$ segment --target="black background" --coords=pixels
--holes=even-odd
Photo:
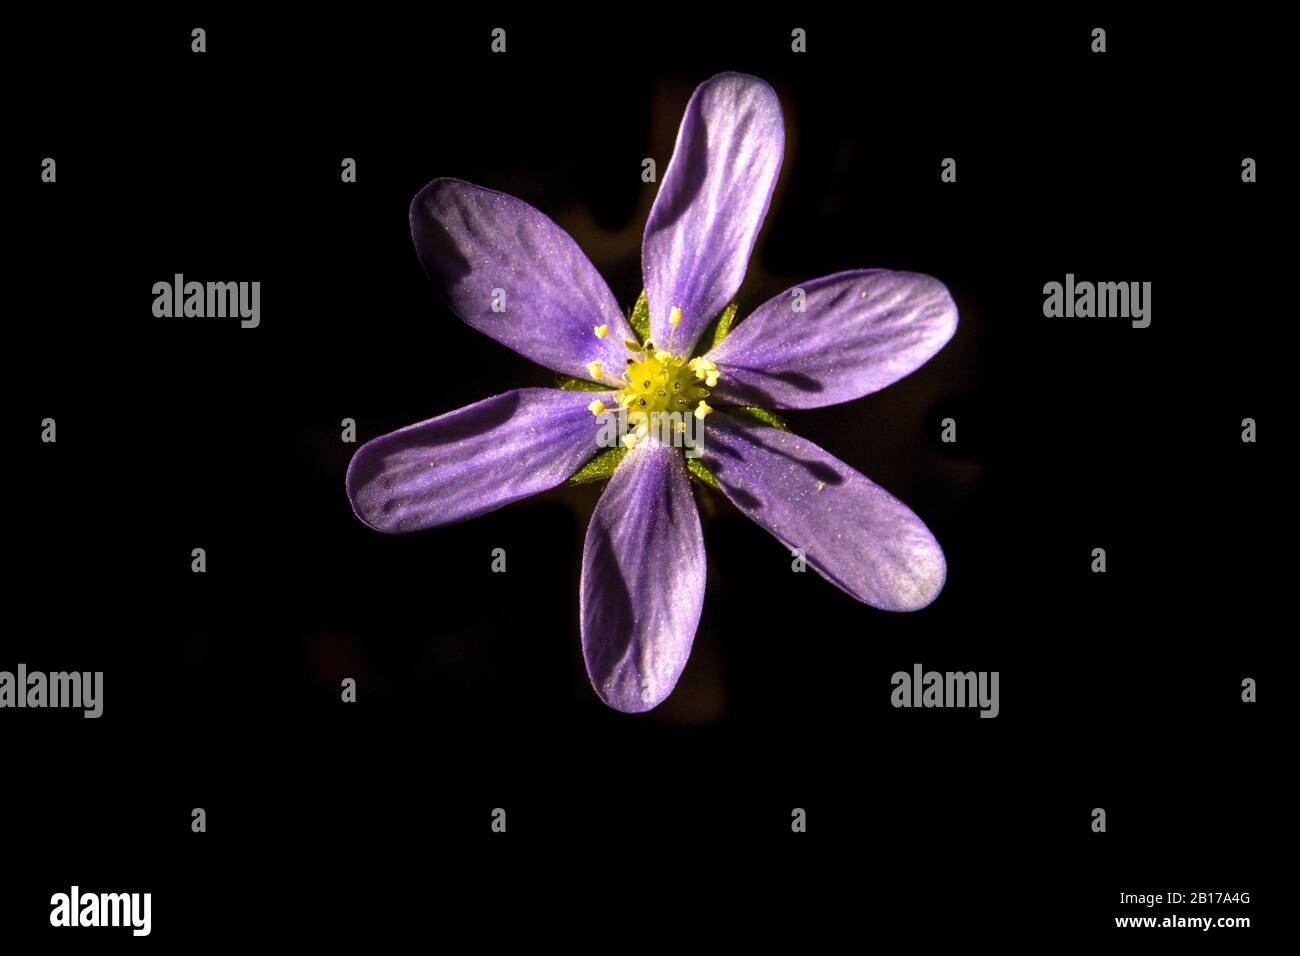
[[[153,945],[417,933],[434,946],[456,933],[599,945],[776,937],[816,948],[859,938],[1049,939],[1246,946],[1265,934],[1277,840],[1283,530],[1281,376],[1291,321],[1281,253],[1276,36],[1267,23],[1139,23],[1123,17],[850,19],[814,10],[711,18],[688,9],[453,18],[306,14],[279,22],[198,14],[145,21],[30,22],[11,34],[7,379],[10,615],[0,669],[105,671],[105,715],[4,710],[4,932],[78,946],[151,945],[120,930],[49,930],[49,895],[69,889],[153,892]],[[710,585],[692,659],[674,696],[651,714],[629,718],[600,705],[582,672],[577,611],[582,534],[600,486],[558,490],[462,525],[400,539],[374,534],[352,516],[343,490],[345,416],[363,440],[550,375],[456,321],[418,266],[406,223],[410,199],[430,179],[452,175],[525,198],[574,234],[626,308],[640,291],[639,240],[655,187],[639,178],[644,156],[666,169],[681,112],[695,84],[726,68],[762,75],[781,95],[788,135],[782,176],[740,299],[741,314],[799,281],[854,267],[925,271],[949,285],[961,311],[956,339],[912,377],[852,404],[788,415],[792,426],[904,499],[932,528],[949,557],[948,585],[926,611],[896,616],[860,605],[814,574],[792,575],[787,552],[715,494],[701,496]],[[889,676],[918,662],[938,670],[1000,670],[1002,714],[892,709]],[[151,286],[180,272],[188,279],[262,281],[262,324],[153,318]],[[1116,930],[1119,892],[1251,891],[1250,906],[1177,908],[1183,915],[1251,915],[1252,930]],[[1082,280],[1152,282],[1152,324],[1043,318],[1042,286],[1070,272]],[[1091,27],[1108,28],[1108,53],[1089,53]],[[508,53],[488,52],[492,27],[508,29]],[[789,52],[791,27],[808,29],[808,53]],[[1258,159],[1261,182],[1241,183],[1242,157]],[[491,808],[507,808],[508,834],[489,832]],[[190,53],[191,27],[207,28],[208,53]],[[39,182],[42,157],[58,160],[58,184]],[[790,833],[791,808],[808,810],[808,834]],[[1259,679],[1260,703],[1240,702],[1245,676]],[[1242,418],[1259,421],[1259,444],[1240,442]],[[38,441],[44,417],[58,420],[58,444]],[[208,573],[190,573],[191,548],[207,549]],[[343,156],[357,159],[358,183],[339,182]],[[958,420],[956,446],[938,441],[945,416]],[[339,702],[345,676],[359,680],[357,704]],[[945,156],[958,159],[958,183],[939,182]],[[507,549],[508,573],[490,573],[492,548]],[[1091,808],[1107,809],[1108,833],[1091,833]],[[1108,573],[1090,572],[1092,548],[1107,549]],[[190,809],[202,806],[209,832],[190,833]]]

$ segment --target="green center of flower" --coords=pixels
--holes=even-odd
[[[593,381],[610,384],[618,389],[614,397],[626,414],[631,430],[621,440],[630,448],[653,429],[661,429],[666,424],[679,431],[685,430],[685,418],[692,415],[701,422],[712,410],[706,400],[720,377],[716,365],[705,357],[690,359],[672,352],[672,337],[681,321],[681,309],[675,306],[670,313],[671,332],[666,349],[658,349],[653,341],[639,342],[628,340],[624,343],[630,354],[621,375],[605,369],[600,361],[587,362],[587,370]],[[611,410],[597,399],[587,407],[596,417]],[[599,339],[608,335],[608,326],[600,325],[593,330]]]

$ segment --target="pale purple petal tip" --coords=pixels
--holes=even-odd
[[[810,408],[846,402],[883,388],[918,369],[950,340],[957,326],[957,308],[944,284],[922,274],[881,270],[858,270],[815,279],[771,299],[737,325],[728,337],[708,354],[722,373],[715,393],[722,402],[771,408]]]
[[[681,124],[673,156],[665,173],[646,226],[642,249],[642,265],[654,339],[659,343],[668,342],[670,310],[676,306],[682,309],[682,322],[674,334],[674,351],[689,351],[707,324],[728,305],[740,287],[779,172],[784,148],[784,123],[778,98],[770,86],[758,78],[738,73],[722,73],[702,83],[692,95]]]
[[[599,427],[586,405],[596,398],[613,402],[612,394],[535,388],[511,391],[369,441],[356,452],[349,465],[346,478],[347,493],[357,516],[372,528],[387,533],[410,532],[466,520],[562,483],[596,452]]]
[[[592,685],[604,703],[627,713],[647,711],[662,702],[674,687],[688,659],[701,612],[705,582],[705,557],[699,520],[680,452],[652,441],[632,448],[611,478],[596,507],[585,539],[581,587],[581,625],[583,652]]]
[[[453,179],[438,179],[426,185],[412,202],[409,221],[417,253],[430,278],[459,317],[473,327],[546,368],[587,379],[586,363],[600,359],[609,369],[621,370],[626,355],[622,342],[632,334],[608,286],[572,238],[539,210],[509,195]],[[593,328],[607,324],[610,335],[597,339]]]
[[[943,551],[926,526],[908,507],[850,467],[816,445],[786,431],[720,412],[710,416],[703,455],[729,499],[744,513],[790,548],[802,548],[809,566],[859,601],[887,611],[915,611],[931,603],[943,587],[947,571]]]

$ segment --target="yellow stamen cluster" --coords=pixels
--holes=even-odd
[[[625,410],[632,430],[620,439],[630,449],[647,435],[660,413],[692,414],[701,421],[714,410],[705,401],[720,376],[714,363],[704,358],[687,359],[672,353],[670,349],[657,349],[652,340],[642,343],[627,339],[625,344],[630,355],[621,379],[605,371],[600,361],[587,362],[587,369],[592,381],[603,381],[620,387],[615,396],[619,407]],[[587,408],[597,416],[609,410],[602,401],[593,401]],[[681,309],[674,306],[670,315],[670,324],[675,329],[681,322]],[[596,327],[597,338],[603,338],[608,332],[608,327]],[[677,431],[685,431],[685,424],[678,422]]]
[[[700,387],[685,358],[662,351],[655,351],[648,342],[644,349],[628,360],[622,388],[616,395],[618,402],[631,413],[654,414],[660,412],[688,413],[709,394],[708,388]]]

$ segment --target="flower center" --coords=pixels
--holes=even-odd
[[[600,361],[588,362],[587,369],[593,380],[618,387],[615,397],[626,416],[630,431],[621,440],[629,448],[653,429],[687,430],[686,417],[693,416],[701,422],[712,410],[706,400],[720,377],[716,365],[704,357],[690,359],[672,352],[672,332],[666,349],[658,349],[653,341],[625,341],[629,356],[621,376],[605,369]],[[596,417],[610,410],[598,399],[587,406]],[[670,324],[674,333],[681,320],[681,309],[675,306],[670,312]],[[603,338],[608,334],[608,327],[602,325],[595,328],[596,337]]]
[[[639,411],[652,414],[667,411],[690,412],[711,394],[682,356],[674,356],[670,352],[653,350],[653,343],[648,343],[633,357],[628,359],[624,380],[626,384],[617,396],[620,404],[631,412]]]

